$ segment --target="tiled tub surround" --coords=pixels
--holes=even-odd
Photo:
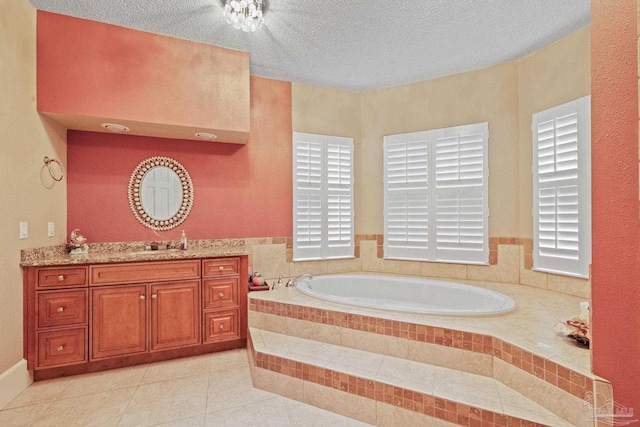
[[[532,258],[533,244],[531,239],[523,239],[511,237],[492,237],[489,242],[490,256],[490,265],[474,265],[392,260],[383,258],[383,235],[357,235],[355,241],[355,258],[349,259],[297,262],[292,261],[292,239],[288,237],[275,238],[245,239],[245,245],[251,249],[250,271],[260,271],[270,284],[280,276],[284,278],[296,277],[304,273],[315,274],[324,274],[354,272],[373,272],[461,280],[476,280],[525,285],[589,299],[591,286],[590,280],[541,272],[532,270]]]
[[[505,284],[464,281],[508,294],[517,301],[518,307],[514,312],[496,317],[442,317],[361,309],[322,301],[303,295],[294,289],[286,288],[268,292],[251,293],[249,303],[249,324],[251,328],[388,356],[488,377],[525,396],[573,425],[593,425],[592,396],[596,395],[605,401],[612,398],[610,384],[590,373],[589,351],[554,333],[551,326],[554,322],[564,320],[578,313],[580,298],[532,288]],[[259,344],[255,350],[254,362],[258,368],[302,380],[306,386],[309,382],[339,389],[355,381],[356,387],[343,390],[364,399],[384,402],[385,383],[373,382],[373,393],[358,388],[358,381],[367,381],[366,377],[349,371],[335,374],[333,369],[307,361],[301,364],[294,355],[263,353]],[[412,388],[394,385],[394,405],[410,412],[433,411],[437,418],[464,425],[531,425],[520,421],[509,420],[503,411],[449,401],[450,411],[446,409],[447,401]],[[428,400],[429,406],[416,405],[415,399]],[[313,371],[322,378],[315,382],[310,380]],[[324,374],[332,376],[330,384],[323,378]],[[485,423],[479,424],[486,408]],[[333,375],[342,378],[334,382]]]

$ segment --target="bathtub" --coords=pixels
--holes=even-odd
[[[357,274],[333,274],[335,275],[304,276],[295,281],[295,288],[304,294],[325,300],[354,306],[397,311],[440,315],[473,316],[507,313],[515,308],[515,301],[502,293],[479,287],[451,282],[421,278],[415,278],[381,275]]]

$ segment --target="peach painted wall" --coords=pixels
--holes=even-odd
[[[182,228],[190,239],[290,236],[292,232],[291,137],[291,83],[256,77],[251,77],[251,136],[247,145],[240,145],[75,131],[68,131],[68,230],[78,228],[92,242],[179,239]],[[151,156],[168,156],[186,166],[194,185],[194,206],[187,220],[176,229],[157,233],[138,223],[128,205],[127,186],[131,173],[139,162]]]
[[[194,131],[212,130],[224,141],[237,142],[237,137],[245,142],[250,127],[249,106],[249,54],[245,52],[215,46],[38,10],[37,23],[38,111],[47,113],[70,128],[100,131],[100,122],[124,120],[134,134],[158,136],[157,133],[139,132],[139,129],[158,127],[165,131],[176,128],[185,130],[185,137],[194,138]],[[87,123],[87,116],[95,119]],[[90,127],[81,127],[85,124],[94,124]]]
[[[591,0],[592,14],[592,203],[593,237],[592,293],[593,355],[594,373],[612,381],[615,401],[619,404],[640,412],[640,230],[638,192],[638,103],[637,0]]]

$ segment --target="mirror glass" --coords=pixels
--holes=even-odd
[[[158,220],[167,220],[174,216],[178,211],[182,203],[183,194],[181,181],[176,172],[165,166],[156,166],[147,171],[142,180],[140,190],[142,207],[147,214],[151,217]]]
[[[181,224],[186,218],[191,209],[193,202],[193,187],[190,176],[182,164],[172,159],[165,157],[152,157],[141,162],[132,173],[129,183],[128,192],[130,206],[137,220],[147,227],[156,230],[169,230]]]

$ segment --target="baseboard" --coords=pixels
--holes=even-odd
[[[33,382],[32,373],[27,368],[27,361],[23,359],[4,372],[0,374],[0,410],[4,407]]]

